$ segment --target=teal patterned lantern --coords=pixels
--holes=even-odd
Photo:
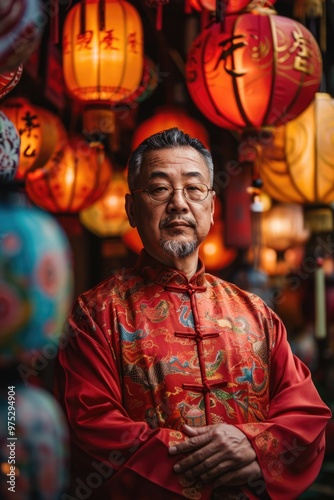
[[[30,206],[15,193],[15,198],[0,199],[0,347],[0,366],[6,366],[12,363],[30,363],[37,351],[41,351],[46,361],[56,356],[58,340],[69,305],[71,295],[72,283],[70,268],[70,252],[67,240],[62,230],[54,218],[47,213]]]
[[[22,500],[27,499],[53,500],[60,499],[62,493],[68,482],[68,430],[62,410],[56,400],[46,391],[38,388],[21,384],[11,385],[13,380],[10,376],[8,386],[0,390],[0,465],[0,499],[7,500],[17,498]],[[12,407],[15,412],[15,426],[10,424],[14,421],[8,419],[12,416]]]
[[[0,184],[4,184],[12,181],[16,175],[19,164],[20,154],[20,137],[14,125],[8,117],[0,110]]]

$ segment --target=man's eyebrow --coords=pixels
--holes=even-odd
[[[152,171],[149,176],[149,180],[157,178],[161,177],[159,178],[169,179],[169,175],[166,172],[162,171]],[[187,172],[182,174],[182,177],[186,178],[190,178],[195,177],[201,180],[203,180],[203,176],[200,172],[196,171],[194,172]]]

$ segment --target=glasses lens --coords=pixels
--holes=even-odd
[[[171,186],[163,184],[151,184],[147,189],[147,191],[151,199],[155,201],[162,201],[160,202],[166,201],[169,199],[173,191],[173,189]]]
[[[186,198],[188,200],[197,202],[202,201],[207,197],[208,193],[208,189],[206,185],[201,183],[197,183],[195,184],[190,184],[184,187],[184,194]]]

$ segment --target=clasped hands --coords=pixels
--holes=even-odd
[[[189,438],[183,442],[170,447],[168,452],[174,456],[178,454],[188,454],[187,458],[182,458],[179,462],[174,465],[174,471],[185,476],[189,480],[200,480],[206,483],[213,481],[213,488],[217,488],[223,485],[227,487],[240,486],[245,485],[250,479],[253,480],[262,477],[261,470],[254,450],[246,435],[235,426],[223,423],[194,428],[186,425],[181,429]]]

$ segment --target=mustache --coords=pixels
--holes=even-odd
[[[188,224],[190,226],[194,228],[196,228],[197,225],[195,220],[189,217],[177,214],[172,214],[167,217],[160,222],[160,229],[162,229],[167,226],[173,221],[177,220],[181,220]]]

